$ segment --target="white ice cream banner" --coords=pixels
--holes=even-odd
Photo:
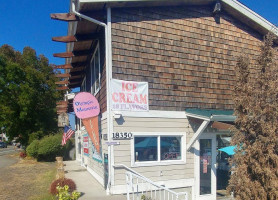
[[[147,82],[142,82],[126,81],[114,79],[112,79],[111,90],[112,88],[112,110],[131,111],[149,111],[148,84]]]

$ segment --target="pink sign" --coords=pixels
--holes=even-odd
[[[74,112],[78,118],[83,119],[94,117],[98,115],[100,111],[99,104],[96,98],[91,94],[87,92],[79,92],[75,97],[73,101]]]

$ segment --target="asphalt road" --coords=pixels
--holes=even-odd
[[[17,159],[10,156],[9,155],[14,153],[16,152],[14,148],[14,146],[8,146],[8,148],[0,148],[0,169],[2,168],[7,167],[17,162]],[[1,170],[0,170],[0,174],[1,174]]]

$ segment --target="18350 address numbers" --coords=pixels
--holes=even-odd
[[[113,139],[131,139],[132,137],[132,133],[128,132],[116,132],[111,134],[113,134]]]

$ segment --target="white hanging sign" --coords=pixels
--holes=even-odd
[[[123,80],[112,79],[111,90],[112,88],[112,110],[131,111],[149,111],[148,92],[148,84],[149,83],[145,82],[123,81]]]

